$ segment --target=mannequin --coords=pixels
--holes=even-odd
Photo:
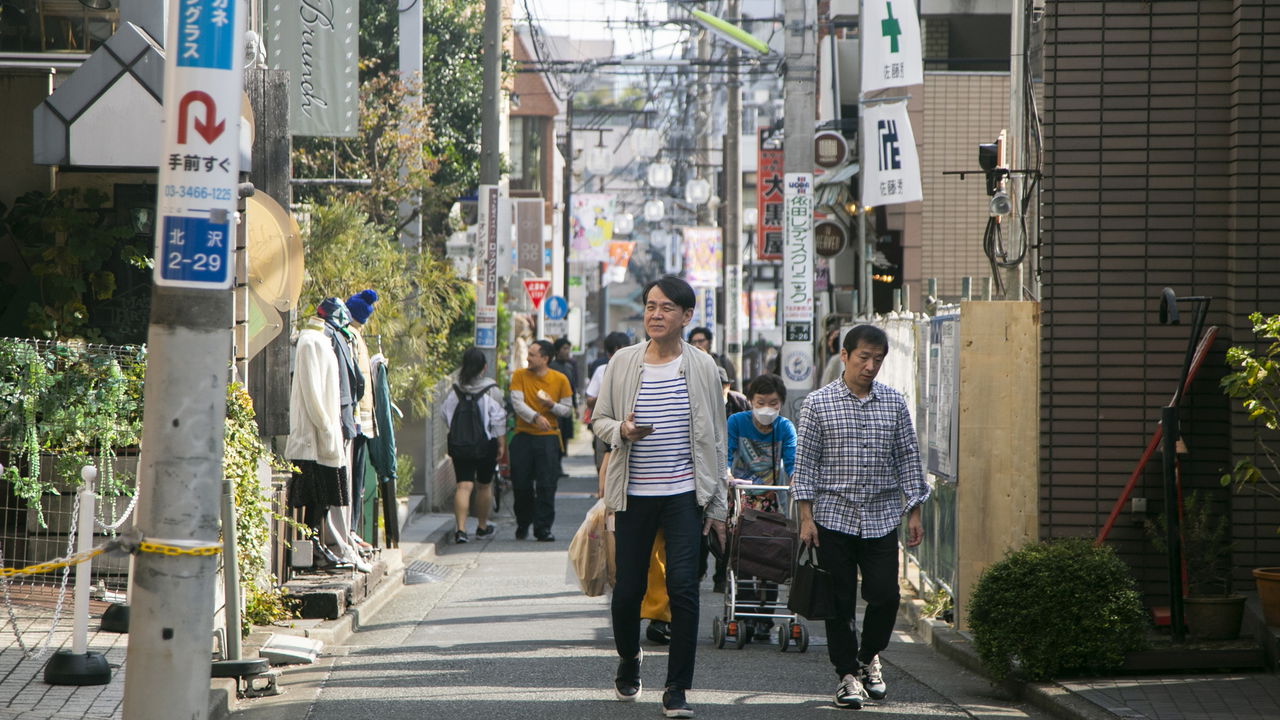
[[[350,334],[356,367],[365,379],[366,390],[356,404],[356,433],[351,444],[350,466],[352,509],[351,519],[352,543],[363,548],[370,546],[361,537],[366,462],[368,455],[369,442],[375,437],[373,377],[371,370],[370,355],[363,333],[363,328],[373,311],[373,305],[378,299],[378,293],[373,289],[367,289],[349,297],[345,302],[352,321],[346,328]]]
[[[336,546],[340,545],[346,553],[343,559],[359,566],[363,564],[359,552],[351,545],[351,534],[350,515],[351,495],[349,462],[351,450],[351,441],[356,434],[355,408],[364,391],[364,378],[355,363],[350,334],[347,327],[351,319],[345,304],[337,297],[330,297],[321,301],[317,308],[317,315],[324,320],[325,328],[324,332],[328,336],[339,367],[339,397],[343,444],[341,465],[343,470],[345,502],[340,505],[331,506],[328,513],[334,535],[328,540]]]
[[[297,339],[296,366],[291,386],[290,405],[291,426],[284,453],[297,468],[289,484],[288,501],[290,507],[304,509],[304,522],[313,532],[317,566],[336,565],[346,562],[365,572],[370,570],[345,543],[335,543],[340,555],[334,555],[322,541],[324,525],[328,525],[330,537],[342,538],[328,520],[330,506],[348,504],[348,485],[345,469],[340,408],[340,368],[323,320],[315,316],[308,320]]]

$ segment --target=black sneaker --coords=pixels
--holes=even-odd
[[[615,694],[618,701],[631,702],[637,700],[642,690],[642,682],[640,676],[640,669],[644,651],[640,650],[633,659],[620,659],[615,678]]]
[[[669,623],[657,620],[650,620],[646,630],[646,637],[653,642],[662,645],[666,645],[670,643],[670,627]]]
[[[690,718],[694,717],[694,712],[686,701],[685,692],[682,688],[668,687],[664,693],[662,701],[663,712],[666,717],[671,718]]]
[[[536,536],[536,540],[540,542],[554,542],[556,539],[552,533],[549,532],[544,534],[538,535]]]
[[[477,528],[475,534],[476,538],[487,538],[493,536],[496,531],[496,527],[492,522],[483,528]]]
[[[529,525],[518,525],[515,534],[515,538],[519,540],[523,540],[527,538],[529,533]]]
[[[457,544],[464,544],[469,542],[469,538],[467,533],[462,530],[457,530],[454,535],[454,542]]]

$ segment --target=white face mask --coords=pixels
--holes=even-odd
[[[754,420],[760,424],[767,426],[771,425],[779,414],[779,410],[769,407],[759,407],[752,410]]]

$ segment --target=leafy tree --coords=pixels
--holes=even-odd
[[[335,172],[339,178],[367,178],[372,181],[367,189],[335,185],[298,188],[298,201],[327,202],[340,198],[353,204],[372,221],[382,227],[400,229],[404,223],[398,217],[398,202],[404,197],[420,197],[423,204],[415,209],[415,216],[423,207],[448,206],[452,197],[443,196],[432,178],[441,165],[428,149],[431,137],[429,127],[430,109],[407,102],[407,98],[420,90],[421,84],[417,79],[400,80],[395,74],[374,75],[362,84],[358,135],[352,138],[331,140],[312,138],[299,143],[294,155],[295,176],[320,177]],[[402,178],[401,166],[409,168]]]
[[[462,352],[473,337],[474,287],[456,275],[451,265],[429,253],[416,253],[403,249],[388,232],[371,223],[364,214],[350,204],[332,203],[312,209],[305,246],[308,276],[303,289],[300,316],[309,317],[323,298],[333,296],[343,299],[366,288],[375,288],[381,296],[363,332],[374,353],[379,350],[378,337],[382,338],[381,350],[388,358],[393,396],[409,401],[417,414],[425,414],[433,384],[456,367]]]
[[[34,191],[17,198],[12,209],[0,205],[0,239],[17,251],[9,266],[0,266],[0,277],[10,289],[0,299],[0,313],[7,333],[52,339],[80,337],[96,341],[102,339],[99,330],[90,327],[89,306],[96,301],[111,299],[117,287],[117,278],[111,268],[122,263],[138,268],[150,267],[151,246],[134,234],[132,229],[113,222],[109,210],[104,209],[109,197],[100,191],[70,189],[49,193]]]
[[[1228,397],[1238,400],[1254,430],[1254,451],[1252,455],[1239,459],[1230,472],[1222,474],[1221,483],[1225,486],[1234,485],[1238,491],[1247,488],[1280,500],[1280,449],[1275,442],[1280,426],[1280,314],[1266,316],[1256,311],[1249,316],[1258,347],[1234,346],[1227,350],[1227,360],[1233,371],[1221,379],[1221,388]]]

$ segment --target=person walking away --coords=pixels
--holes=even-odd
[[[566,337],[561,337],[553,342],[553,357],[549,364],[552,369],[564,375],[569,383],[571,394],[571,403],[573,411],[568,417],[557,417],[561,441],[561,456],[567,453],[568,442],[574,437],[577,405],[577,395],[579,388],[577,367],[571,357],[572,342]]]
[[[531,524],[537,541],[550,542],[555,540],[552,530],[555,514],[555,495],[560,474],[562,445],[558,425],[558,418],[572,416],[571,390],[566,376],[548,367],[554,351],[550,341],[538,340],[530,344],[527,356],[527,367],[514,371],[510,385],[511,404],[518,418],[510,447],[511,479],[517,525],[515,538],[526,539]]]
[[[593,428],[612,449],[605,482],[605,504],[615,512],[617,580],[611,606],[615,645],[620,658],[613,682],[617,699],[634,702],[641,693],[640,605],[646,589],[651,549],[659,527],[666,541],[666,581],[672,616],[670,646],[662,706],[665,717],[693,717],[685,695],[693,685],[699,606],[697,556],[701,535],[713,531],[723,543],[726,496],[723,404],[715,361],[681,340],[682,331],[691,318],[697,297],[686,281],[666,275],[643,288],[643,323],[650,340],[618,351],[607,366],[594,411]]]
[[[738,481],[758,485],[785,485],[794,469],[796,446],[796,430],[790,420],[779,415],[787,395],[784,381],[778,375],[764,374],[755,378],[748,384],[746,395],[752,409],[732,415],[727,419],[727,456],[732,478]],[[784,501],[774,490],[765,493],[746,495],[746,503],[758,511],[786,513]],[[777,584],[761,580],[758,584],[758,590],[744,589],[741,594],[744,601],[758,600],[761,607],[777,599]],[[769,618],[756,618],[754,636],[768,638],[774,623]],[[750,576],[740,575],[738,580],[747,580]],[[779,474],[780,467],[787,475]]]
[[[489,538],[495,533],[495,526],[488,520],[492,505],[492,484],[495,478],[496,465],[506,459],[506,414],[501,391],[497,384],[484,375],[487,365],[483,352],[474,346],[464,351],[457,381],[444,400],[441,411],[448,429],[448,452],[454,467],[456,482],[454,505],[456,528],[454,536],[455,543],[465,543],[470,540],[465,526],[474,488],[476,496],[477,516],[476,538]]]
[[[608,334],[604,339],[602,343],[606,355],[592,362],[592,370],[589,374],[589,380],[584,392],[584,401],[587,408],[583,422],[590,427],[590,414],[593,410],[604,375],[604,369],[608,362],[618,350],[631,344],[630,338],[624,333],[615,331]],[[602,467],[603,456],[607,453],[607,446],[593,433],[593,450],[597,471]]]
[[[883,699],[887,692],[878,655],[888,646],[899,605],[898,572],[898,527],[904,514],[907,519],[907,546],[917,546],[922,540],[921,506],[931,494],[923,475],[918,445],[905,398],[895,390],[875,380],[889,348],[887,334],[872,325],[859,325],[846,333],[840,354],[845,370],[842,377],[807,396],[799,416],[795,470],[791,485],[800,513],[799,541],[817,548],[818,563],[832,575],[837,603],[836,617],[825,620],[829,657],[839,679],[834,701],[837,707],[861,708],[866,699]],[[857,582],[860,574],[866,608],[860,637],[854,626]]]

